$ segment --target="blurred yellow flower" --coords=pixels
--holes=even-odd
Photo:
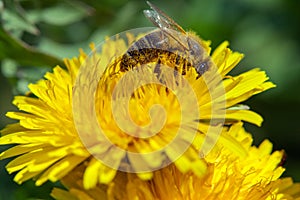
[[[293,183],[292,178],[279,178],[285,170],[280,164],[283,157],[283,151],[274,151],[272,154],[272,144],[267,140],[263,141],[258,147],[252,145],[252,136],[244,131],[241,123],[236,123],[225,133],[235,138],[247,152],[247,157],[240,157],[223,146],[210,152],[206,158],[208,165],[207,173],[201,177],[197,176],[193,173],[182,173],[172,164],[164,168],[154,172],[153,179],[147,181],[143,181],[134,174],[119,172],[113,181],[107,185],[99,185],[95,188],[90,190],[85,190],[82,181],[84,170],[82,165],[62,179],[62,183],[68,190],[56,188],[52,191],[52,196],[57,199],[61,200],[66,199],[82,200],[89,199],[115,199],[130,200],[134,199],[149,200],[167,199],[186,200],[193,200],[197,199],[214,200],[220,199],[233,200],[245,199],[258,200],[300,199],[300,183]]]
[[[84,94],[85,90],[89,90],[90,84],[95,81],[79,75],[80,67],[85,64],[92,70],[100,63],[99,69],[103,72],[106,66],[100,64],[109,63],[109,59],[115,52],[128,49],[124,39],[120,38],[114,41],[108,41],[103,47],[101,52],[95,52],[89,57],[81,51],[79,57],[65,60],[67,71],[58,66],[54,68],[52,73],[46,73],[45,79],[29,85],[31,96],[16,96],[13,102],[21,112],[8,112],[7,116],[20,122],[9,125],[3,130],[0,145],[15,144],[15,146],[1,153],[0,159],[15,157],[6,167],[9,173],[17,172],[14,179],[18,184],[33,178],[38,186],[49,180],[55,182],[72,172],[75,167],[84,163],[83,184],[85,188],[93,188],[99,183],[110,183],[125,160],[136,169],[141,162],[131,162],[126,153],[114,152],[111,147],[116,146],[126,152],[143,153],[152,152],[165,146],[172,140],[181,124],[180,105],[174,93],[169,92],[163,87],[151,84],[138,88],[129,102],[130,114],[134,122],[142,126],[149,123],[148,113],[153,104],[162,104],[168,117],[162,129],[149,138],[138,138],[128,134],[117,126],[110,104],[113,87],[120,78],[115,66],[107,68],[97,85],[95,104],[97,119],[105,135],[110,140],[111,145],[103,144],[101,139],[95,141],[92,137],[91,142],[95,142],[93,148],[87,150],[80,137],[77,125],[74,121],[74,117],[82,114],[75,110],[73,95],[77,92]],[[189,107],[192,112],[196,106],[202,114],[196,118],[183,118],[190,123],[195,123],[198,130],[190,130],[190,127],[183,127],[183,133],[179,137],[192,143],[184,154],[178,159],[175,148],[164,151],[161,157],[141,157],[149,169],[155,169],[162,165],[168,160],[176,160],[174,165],[154,174],[150,172],[138,173],[139,179],[148,180],[153,177],[153,182],[160,178],[160,173],[167,173],[172,170],[181,176],[181,173],[188,173],[184,176],[191,176],[190,171],[200,177],[208,170],[209,174],[222,172],[215,172],[215,166],[207,163],[208,158],[199,159],[199,152],[211,123],[225,117],[225,124],[231,124],[240,120],[260,125],[263,119],[257,114],[238,104],[256,94],[264,91],[275,86],[268,79],[265,72],[255,69],[236,76],[230,76],[226,74],[239,63],[243,55],[227,48],[229,42],[224,42],[212,53],[211,58],[217,68],[218,74],[221,78],[221,82],[217,82],[213,77],[204,80],[204,76],[197,79],[195,71],[188,72],[185,76],[196,95],[197,104]],[[212,103],[216,100],[210,96],[218,87],[223,88],[225,92],[219,94],[218,99],[225,99],[226,116],[213,116],[211,112]],[[247,154],[234,137],[222,133],[220,140],[225,147],[242,157]],[[104,160],[116,159],[113,167],[109,167],[91,155],[91,153],[107,155]],[[213,176],[221,183],[213,189],[214,193],[221,187],[228,187],[223,182],[232,181],[230,176],[226,177],[220,176]],[[79,125],[85,127],[90,134],[95,128],[88,123]],[[84,83],[84,88],[76,88],[75,84],[78,77]],[[202,41],[208,54],[210,54],[209,43]],[[188,138],[189,131],[196,131],[195,138]],[[85,115],[78,118],[87,121],[91,116]],[[167,187],[169,183],[157,183],[156,186]],[[90,71],[91,75],[99,76],[97,71]],[[147,187],[146,182],[141,182],[140,188]],[[236,164],[230,160],[232,170]],[[278,168],[275,174],[277,178],[280,173]],[[111,78],[113,74],[117,74],[115,78]],[[272,180],[267,179],[265,185]],[[82,104],[82,109],[88,105]],[[261,152],[267,149],[263,146]],[[173,80],[171,76],[168,80]],[[188,107],[188,102],[184,106]],[[242,173],[242,178],[246,175]],[[219,163],[220,167],[224,164]]]

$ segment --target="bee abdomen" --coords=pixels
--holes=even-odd
[[[177,66],[182,66],[184,73],[184,75],[187,67],[192,65],[180,56],[175,53],[160,49],[146,48],[143,49],[130,51],[129,51],[125,54],[124,54],[122,58],[120,67],[120,71],[124,72],[129,70],[135,67],[149,63],[154,62],[160,64],[168,64],[165,62],[168,62],[172,64],[177,71]]]

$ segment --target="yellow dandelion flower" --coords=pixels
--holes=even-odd
[[[18,184],[32,178],[36,181],[36,185],[40,185],[49,180],[53,182],[59,180],[83,162],[87,163],[84,175],[84,188],[92,188],[98,183],[108,183],[115,177],[117,170],[131,168],[136,172],[145,172],[137,174],[143,179],[149,179],[153,176],[152,171],[175,161],[175,166],[182,172],[192,171],[199,176],[203,175],[208,167],[204,159],[198,159],[202,144],[211,139],[205,137],[209,131],[216,133],[223,128],[218,122],[224,118],[227,124],[241,120],[260,125],[262,121],[261,117],[253,111],[237,106],[241,102],[256,94],[264,91],[275,86],[268,79],[265,72],[255,69],[236,76],[230,76],[226,74],[239,63],[243,55],[227,48],[228,42],[222,44],[211,54],[211,59],[215,66],[217,71],[207,71],[199,78],[194,69],[186,71],[185,82],[178,83],[177,75],[173,73],[160,73],[169,85],[176,85],[172,93],[163,86],[155,84],[145,85],[135,90],[128,102],[130,118],[139,127],[126,126],[128,113],[121,109],[116,109],[111,105],[114,88],[127,72],[120,72],[120,62],[116,62],[112,65],[106,68],[112,57],[120,52],[126,51],[130,42],[136,40],[132,35],[127,35],[127,39],[117,38],[113,40],[108,40],[101,48],[101,52],[95,52],[94,45],[92,55],[88,56],[81,51],[79,57],[65,60],[67,70],[57,66],[50,72],[45,75],[45,79],[29,86],[30,92],[36,97],[24,96],[16,96],[13,102],[22,112],[8,112],[7,116],[20,122],[8,126],[3,130],[0,145],[13,144],[17,145],[0,154],[0,159],[15,157],[6,167],[9,173],[17,172],[14,179]],[[240,156],[245,156],[245,152],[233,137],[221,135],[221,140],[228,148],[233,150]],[[195,98],[190,101],[184,100],[188,93],[184,93],[179,97],[175,95],[183,88],[188,88],[192,91]],[[148,68],[141,74],[151,82],[156,78],[147,74],[154,74],[154,68]],[[167,118],[161,117],[161,113],[150,109],[153,104],[161,104]],[[226,113],[222,106],[218,108],[225,114],[213,113],[212,107],[223,102]],[[105,137],[99,137],[94,123],[99,123]],[[210,54],[209,43],[196,38],[203,44],[205,50]],[[120,128],[114,112],[118,112],[117,117],[122,118],[124,127]],[[96,87],[94,103],[88,99]],[[129,95],[123,90],[118,90],[116,96]],[[155,122],[145,131],[142,127],[146,127],[153,118]],[[158,154],[149,154],[162,149]],[[184,115],[179,108],[185,108]],[[117,108],[123,102],[115,104]],[[177,141],[172,145],[168,145],[172,141]],[[197,109],[201,114],[194,114]],[[139,171],[138,168],[149,169]],[[169,63],[174,68],[175,63]],[[88,112],[94,107],[94,112]],[[81,69],[88,69],[84,73]],[[132,132],[137,135],[126,134]],[[164,119],[166,124],[161,125]],[[176,135],[179,129],[181,134]],[[178,149],[182,142],[183,147]],[[186,126],[182,126],[183,121]]]
[[[226,199],[242,200],[247,199],[256,200],[281,200],[300,199],[300,183],[293,183],[292,178],[279,178],[285,169],[280,164],[283,155],[283,151],[274,151],[272,154],[272,145],[267,139],[257,147],[252,145],[252,139],[251,135],[245,132],[240,123],[232,126],[226,134],[234,136],[247,152],[247,157],[240,157],[230,151],[226,148],[215,149],[209,153],[206,159],[208,163],[208,169],[206,174],[201,177],[197,176],[193,173],[181,173],[174,164],[154,172],[153,178],[148,181],[143,181],[134,174],[119,172],[113,182],[107,185],[99,185],[95,188],[90,190],[85,190],[82,181],[84,170],[83,166],[78,167],[75,171],[63,178],[62,183],[67,187],[67,191],[62,189],[56,188],[52,191],[52,196],[57,199],[74,199],[78,200],[89,199],[139,199],[148,200],[169,199],[186,200],[205,199],[209,200]]]

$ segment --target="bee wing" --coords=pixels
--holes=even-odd
[[[177,32],[185,34],[187,34],[186,33],[182,27],[180,26],[166,14],[161,10],[157,7],[148,1],[147,2],[147,3],[150,7],[153,10],[144,10],[144,13],[147,18],[156,26],[160,28],[163,32],[171,37],[175,40],[186,50],[189,50],[188,45],[183,44],[178,38],[178,34],[174,32]]]
[[[157,7],[148,1],[147,2],[147,3],[150,7],[153,10],[144,10],[144,13],[145,15],[153,24],[161,29],[170,29],[181,32],[182,33],[186,33],[182,27],[177,24],[177,23],[161,10]]]

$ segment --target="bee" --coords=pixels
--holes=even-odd
[[[162,63],[163,58],[172,62],[177,66],[182,66],[181,70],[174,67],[184,75],[190,67],[194,67],[199,76],[203,75],[210,68],[211,62],[209,57],[199,38],[194,33],[187,32],[170,17],[157,7],[151,3],[147,1],[147,4],[150,6],[151,10],[144,10],[144,15],[158,28],[142,37],[131,45],[122,57],[120,65],[120,71],[127,71],[139,64],[142,65],[151,62]]]

